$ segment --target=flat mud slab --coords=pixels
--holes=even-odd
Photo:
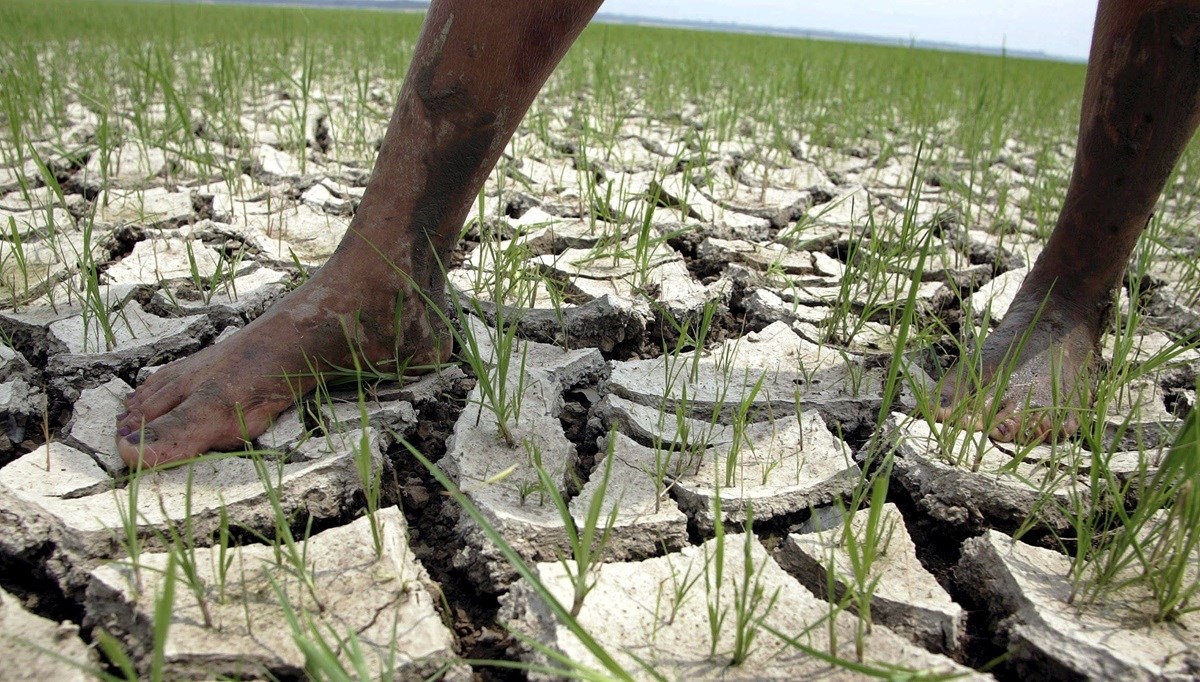
[[[861,582],[862,586],[872,586],[871,615],[873,619],[934,652],[951,653],[958,651],[965,636],[966,614],[918,560],[915,546],[898,509],[889,503],[880,511],[877,529],[879,541],[877,558]],[[855,572],[843,526],[807,534],[788,534],[774,555],[779,564],[816,594],[825,595],[832,570],[835,583],[836,600],[844,599],[848,586],[853,590]],[[850,520],[850,530],[859,545],[869,542],[867,535],[870,509],[862,509]]]
[[[862,474],[847,444],[834,436],[819,415],[811,413],[795,414],[767,412],[771,419],[733,426],[686,417],[635,403],[611,393],[596,404],[593,413],[609,428],[619,428],[641,444],[627,449],[633,465],[661,487],[671,489],[671,495],[702,532],[711,533],[717,524],[716,501],[720,497],[722,522],[742,523],[753,513],[754,518],[761,521],[829,505],[852,490]]]
[[[78,626],[70,622],[57,623],[33,614],[23,608],[19,600],[7,591],[0,589],[0,657],[4,659],[5,670],[0,673],[0,680],[14,680],[18,679],[71,682],[82,682],[95,679],[89,671],[97,668],[95,653],[80,639]]]
[[[265,545],[242,545],[222,554],[219,548],[197,549],[187,559],[193,562],[200,587],[190,585],[179,565],[175,563],[174,604],[162,652],[167,676],[172,679],[263,678],[304,675],[307,658],[293,638],[298,635],[326,643],[347,666],[347,647],[358,647],[371,679],[415,679],[450,670],[443,679],[469,680],[465,669],[451,669],[454,639],[437,610],[439,591],[407,546],[407,527],[403,514],[395,507],[375,512],[374,525],[368,517],[315,535],[295,548],[295,556]],[[94,570],[86,595],[86,625],[102,628],[120,639],[143,675],[150,666],[154,639],[155,599],[165,591],[168,554],[149,554],[139,557],[140,573],[136,576],[127,564],[115,562]],[[311,582],[299,579],[293,561],[300,561]]]
[[[749,332],[703,349],[676,352],[671,349],[658,358],[613,362],[611,375],[604,387],[606,392],[664,412],[727,425],[739,420],[758,421],[797,412],[798,404],[821,415],[827,423],[856,427],[873,420],[881,400],[882,376],[879,369],[866,369],[860,355],[809,341],[784,322],[774,322],[758,332]]]
[[[526,559],[538,561],[553,560],[566,546],[567,534],[563,518],[547,494],[547,480],[562,498],[567,500],[577,456],[576,446],[567,437],[560,417],[564,390],[602,374],[606,365],[596,348],[569,350],[535,342],[519,341],[509,350],[508,369],[501,373],[498,362],[498,331],[470,318],[465,322],[483,357],[491,364],[469,394],[446,445],[446,454],[438,463],[509,543]],[[484,585],[494,590],[514,579],[517,574],[467,513],[460,510],[458,532],[463,536],[463,546],[454,562]]]
[[[823,347],[800,336],[786,324],[776,322],[757,332],[751,332],[709,348],[676,355],[672,353],[656,359],[614,363],[610,384],[613,391],[622,397],[644,404],[658,406],[665,400],[670,404],[683,400],[682,391],[687,387],[690,397],[689,409],[696,414],[728,413],[745,400],[756,407],[767,405],[793,406],[798,398],[838,384],[849,372],[846,365],[858,358],[833,348]]]
[[[561,393],[556,385],[529,376],[523,385],[516,378],[508,377],[510,394],[521,401],[521,417],[507,428],[513,442],[506,442],[495,422],[495,416],[483,407],[484,398],[479,386],[473,389],[447,443],[447,454],[437,463],[480,510],[491,526],[525,558],[531,560],[551,560],[566,544],[566,532],[562,517],[548,497],[539,468],[561,496],[567,497],[567,473],[575,455],[575,447],[565,436],[558,414],[561,404]],[[478,582],[495,590],[515,579],[516,573],[466,511],[459,510],[459,533],[464,541],[454,564],[464,569]]]
[[[15,340],[26,339],[24,353],[49,354],[46,369],[51,387],[69,400],[77,399],[81,390],[96,386],[116,376],[133,374],[140,367],[157,364],[186,355],[198,349],[215,334],[215,327],[209,318],[199,315],[177,318],[164,317],[145,310],[137,300],[122,300],[135,292],[131,287],[98,295],[104,302],[97,305],[116,307],[102,316],[87,308],[64,306],[57,310],[41,308],[22,313],[0,312],[0,327]]]
[[[1018,458],[1010,450],[991,441],[983,434],[939,424],[933,427],[922,418],[894,413],[886,422],[887,440],[896,448],[893,476],[908,492],[922,511],[964,533],[995,527],[1011,531],[1033,517],[1040,526],[1062,533],[1071,526],[1064,510],[1087,498],[1087,481],[1065,469],[1055,466],[1050,446],[1021,447]],[[1047,497],[1053,498],[1053,504],[1047,504]]]
[[[103,468],[114,478],[119,477],[128,470],[118,453],[113,425],[116,421],[116,415],[124,411],[124,397],[134,389],[120,378],[114,378],[96,387],[82,390],[74,405],[72,417],[65,427],[65,443],[92,455]]]
[[[594,574],[595,586],[584,599],[577,621],[620,667],[637,679],[673,679],[862,679],[861,674],[830,664],[808,651],[854,661],[858,618],[819,599],[788,575],[753,536],[729,535],[661,557],[638,562],[605,564]],[[591,670],[602,670],[601,662],[567,627],[561,624],[528,583],[520,582],[502,599],[501,620],[575,664]],[[873,670],[903,674],[900,670],[964,674],[964,679],[990,679],[913,644],[881,625],[876,625],[861,637],[866,664]],[[537,564],[535,572],[556,600],[570,608],[574,588],[561,563]],[[542,653],[526,653],[528,662],[560,668],[562,660],[552,661]],[[749,655],[736,663],[732,657],[740,641]],[[769,631],[794,639],[799,646],[792,646]],[[831,645],[830,630],[836,631],[836,643]],[[531,675],[537,679],[551,679],[555,676]]]
[[[140,542],[154,548],[168,524],[175,524],[190,515],[194,536],[212,538],[224,513],[229,523],[253,532],[273,534],[275,515],[266,484],[278,495],[285,518],[301,512],[319,520],[340,518],[354,508],[363,487],[355,459],[356,437],[343,448],[333,449],[336,439],[309,439],[290,462],[263,460],[258,466],[251,459],[229,456],[201,459],[180,467],[140,474],[136,488],[131,490],[127,481],[116,480],[93,456],[59,442],[39,448],[0,469],[0,556],[11,561],[39,564],[67,595],[80,592],[87,582],[87,572],[104,560],[125,554],[126,528],[131,528]],[[372,429],[368,438],[368,454],[375,467],[381,466],[381,436]]]
[[[8,462],[18,453],[17,447],[42,429],[47,402],[45,392],[39,385],[33,369],[25,357],[8,346],[0,345],[0,424],[5,424],[4,437],[0,437],[0,462]]]
[[[1154,600],[1145,588],[1131,587],[1087,605],[1071,604],[1070,558],[1053,551],[1016,542],[1002,533],[991,531],[964,542],[961,560],[956,571],[959,582],[982,603],[987,603],[994,620],[1000,627],[998,635],[1007,640],[1016,667],[1024,679],[1167,680],[1195,680],[1200,674],[1200,619],[1194,611],[1171,623],[1152,623]]]
[[[655,452],[620,433],[613,433],[604,438],[597,461],[587,482],[570,503],[570,510],[577,527],[586,527],[588,513],[603,490],[598,519],[609,536],[604,547],[604,560],[636,560],[665,551],[673,551],[688,545],[688,517],[677,505],[668,492],[669,481],[654,475]]]
[[[289,288],[290,276],[283,272],[251,262],[240,268],[232,278],[216,286],[205,285],[198,288],[192,280],[164,283],[162,288],[154,293],[150,306],[161,314],[206,315],[220,327],[232,325],[240,326],[258,316],[272,303],[285,295]]]

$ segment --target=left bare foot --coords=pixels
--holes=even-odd
[[[376,272],[366,264],[381,260],[370,256],[347,258],[335,256],[313,278],[230,338],[159,370],[126,399],[126,411],[117,422],[117,446],[122,459],[131,467],[152,466],[193,457],[207,451],[239,448],[266,431],[276,416],[318,383],[318,374],[334,367],[354,367],[354,360],[398,369],[397,364],[427,367],[447,360],[452,345],[438,315],[429,311],[415,280]],[[400,258],[416,250],[403,231],[391,244]]]
[[[1079,428],[1079,413],[1090,406],[1092,368],[1096,354],[1104,312],[1101,305],[1075,305],[1030,287],[1027,293],[1024,287],[997,328],[988,335],[978,357],[962,359],[944,376],[936,418],[940,422],[955,422],[977,430],[986,430],[995,441],[1029,443],[1050,442],[1073,435]],[[989,399],[988,392],[1000,392],[998,406],[994,395]]]

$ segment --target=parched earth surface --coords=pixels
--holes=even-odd
[[[1035,172],[1065,174],[1071,149],[1038,155],[1011,140],[988,171],[998,187],[967,212],[950,187],[964,180],[920,168],[913,147],[867,139],[852,149],[823,149],[798,138],[786,155],[744,141],[697,145],[694,108],[662,121],[632,112],[606,148],[579,149],[566,108],[549,131],[522,129],[489,183],[449,275],[463,333],[479,341],[483,377],[462,362],[410,383],[367,382],[364,393],[332,389],[287,411],[254,446],[263,456],[236,455],[131,478],[115,454],[112,430],[122,396],[155,367],[214,343],[261,312],[332,253],[364,191],[369,159],[339,159],[327,116],[312,119],[307,150],[281,148],[268,108],[250,111],[242,121],[255,145],[223,148],[230,174],[213,176],[166,150],[129,139],[106,156],[95,152],[95,115],[72,103],[68,156],[45,144],[46,167],[0,168],[4,310],[0,310],[0,426],[0,609],[7,676],[63,678],[100,663],[97,644],[109,634],[143,674],[159,661],[170,678],[301,678],[312,663],[298,641],[325,639],[336,657],[365,661],[358,675],[517,677],[524,673],[457,661],[490,658],[558,666],[557,655],[593,668],[601,663],[404,444],[432,459],[557,599],[570,607],[573,597],[567,526],[554,493],[581,527],[594,509],[608,532],[577,622],[635,676],[814,679],[858,677],[815,653],[886,667],[1005,678],[1194,679],[1200,671],[1196,617],[1150,626],[1141,595],[1095,604],[1069,603],[1069,508],[1087,495],[1089,451],[1079,443],[1018,449],[928,423],[919,399],[951,360],[952,338],[978,336],[984,315],[999,319],[1045,234],[1022,209]],[[1186,352],[1128,388],[1107,419],[1109,467],[1129,475],[1156,464],[1194,398],[1196,352]],[[1178,264],[1164,257],[1134,289],[1152,317],[1131,340],[1128,363],[1149,359],[1198,318],[1172,282]],[[884,549],[871,570],[870,629],[856,615],[854,571],[841,528],[846,520],[856,533],[883,528]],[[885,384],[900,315],[912,290],[919,321],[943,320],[943,333],[905,347],[902,391],[889,397]],[[863,475],[893,452],[887,501],[877,515],[844,513]],[[165,641],[155,628],[169,562],[177,575]],[[505,443],[496,422],[496,386],[520,409]],[[363,466],[382,472],[379,511],[367,519]],[[496,343],[515,327],[514,344]]]

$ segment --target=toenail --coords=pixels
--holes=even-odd
[[[154,442],[157,438],[156,434],[151,429],[142,429],[142,430],[128,434],[125,438],[128,442],[134,445],[139,445],[146,443]]]
[[[122,412],[116,415],[116,421],[122,421],[128,417],[130,413],[126,412]]]
[[[125,395],[125,399],[128,400],[134,398],[136,395],[136,391],[131,391],[133,392],[129,392]]]
[[[1011,424],[1007,420],[997,426],[997,431],[1001,436],[1006,438],[1011,437],[1012,433],[1012,428]]]
[[[117,435],[119,438],[128,436],[132,433],[132,429],[128,426],[121,426],[117,431]]]

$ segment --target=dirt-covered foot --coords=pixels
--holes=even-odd
[[[995,441],[1030,443],[1051,442],[1074,434],[1079,427],[1079,413],[1090,405],[1092,370],[1097,351],[1104,312],[1102,305],[1074,305],[1035,291],[1022,291],[1002,321],[988,337],[976,357],[960,360],[942,380],[937,418],[938,422],[952,422],[978,430],[986,430]]]
[[[348,268],[335,257],[310,280],[228,339],[160,369],[128,396],[117,424],[117,446],[122,459],[131,466],[153,466],[202,454],[209,451],[233,449],[262,434],[277,415],[317,384],[317,374],[335,367],[353,367],[356,353],[361,362],[404,364],[411,368],[436,364],[447,360],[452,344],[435,330],[442,329],[436,316],[429,316],[422,298],[402,275],[380,273],[374,278],[360,266]]]

